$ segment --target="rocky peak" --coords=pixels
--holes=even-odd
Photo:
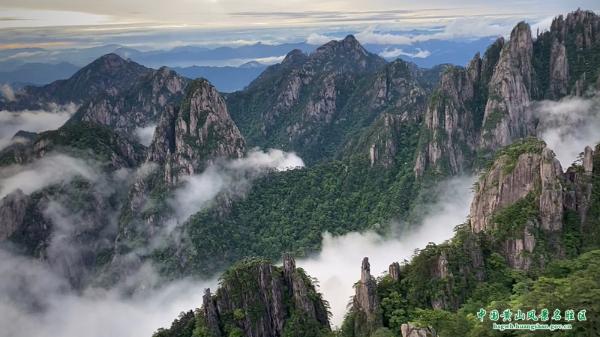
[[[213,296],[207,288],[203,297],[203,324],[213,336],[229,336],[238,330],[243,336],[256,337],[278,337],[292,332],[287,330],[286,321],[291,320],[299,320],[308,326],[312,325],[317,327],[318,331],[329,330],[328,316],[325,303],[316,291],[309,278],[302,269],[296,269],[294,259],[289,255],[285,255],[283,269],[274,266],[266,260],[252,259],[239,262],[223,274],[219,288]]]
[[[99,95],[114,95],[132,86],[138,78],[152,72],[152,70],[129,60],[125,60],[114,53],[102,56],[78,71],[68,79],[56,81],[44,86],[28,86],[18,93],[15,100],[7,103],[2,108],[10,110],[33,109],[45,108],[49,104],[55,104],[62,105],[71,103],[80,104],[88,101]]]
[[[395,281],[399,281],[400,279],[400,266],[398,262],[394,262],[389,266],[388,271],[388,273],[391,278]]]
[[[475,195],[471,204],[470,221],[473,232],[492,231],[496,225],[492,219],[495,212],[510,205],[524,198],[531,193],[540,194],[539,188],[545,183],[547,185],[558,181],[557,171],[561,171],[560,164],[551,151],[547,149],[545,143],[534,139],[528,139],[514,144],[499,153],[491,166],[481,177],[476,185]]]
[[[362,259],[361,268],[361,279],[355,286],[355,294],[351,310],[354,315],[354,331],[360,336],[367,336],[382,326],[381,310],[379,301],[379,297],[377,293],[377,285],[375,280],[370,273],[370,264],[367,257]]]
[[[149,153],[149,161],[165,164],[165,178],[168,183],[173,184],[183,175],[190,175],[201,170],[210,163],[220,158],[238,158],[244,155],[245,147],[245,142],[235,123],[231,120],[224,100],[218,92],[208,81],[202,79],[193,81],[188,87],[186,95],[179,107],[175,108],[168,108],[160,118]]]
[[[283,60],[281,64],[283,65],[290,66],[297,66],[301,64],[307,60],[308,56],[298,49],[294,49],[287,54]]]
[[[410,323],[405,323],[401,325],[401,331],[402,337],[437,337],[436,331],[430,327],[420,327],[414,324]]]
[[[583,164],[584,171],[587,175],[591,175],[593,171],[594,152],[592,148],[590,146],[586,146],[584,151]]]
[[[565,205],[565,182],[561,166],[554,154],[542,141],[530,138],[515,143],[501,150],[491,166],[481,177],[476,185],[469,218],[472,232],[485,232],[498,241],[509,264],[512,268],[528,269],[533,262],[528,254],[533,252],[537,244],[534,234],[538,229],[549,237],[551,237],[562,230]],[[560,246],[554,247],[555,254],[560,254]]]
[[[126,134],[131,134],[139,127],[144,127],[156,123],[159,117],[168,105],[177,105],[183,97],[185,89],[189,81],[166,67],[162,67],[158,70],[150,72],[133,80],[131,87],[114,94],[102,94],[81,106],[69,122],[85,121],[109,126],[116,130]]]
[[[513,140],[531,135],[534,131],[533,114],[528,108],[532,95],[537,91],[533,84],[534,74],[532,61],[533,51],[533,42],[529,25],[521,22],[512,30],[509,42],[503,45],[498,62],[489,83],[489,98],[485,107],[482,133],[480,139],[480,147],[491,150],[495,150],[503,146],[510,144]]]
[[[371,274],[370,273],[370,264],[368,260],[368,257],[364,257],[362,261],[361,266],[361,283],[368,283],[372,278]]]
[[[327,69],[335,67],[354,72],[359,71],[374,70],[387,64],[384,59],[376,55],[367,52],[364,48],[353,35],[349,35],[341,41],[333,40],[317,48],[310,56],[311,61],[315,67],[323,67]]]
[[[24,194],[22,190],[18,189],[7,195],[0,200],[0,241],[3,241],[10,237],[17,229],[21,227],[26,215],[27,207],[29,203],[30,197]]]
[[[532,84],[533,69],[532,65],[533,47],[533,40],[530,27],[526,22],[520,22],[512,30],[506,52],[508,57],[510,57],[513,67],[520,69],[520,73],[522,74],[525,85],[531,93],[533,82]]]

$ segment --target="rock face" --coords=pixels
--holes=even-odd
[[[594,153],[590,147],[586,148],[582,166],[569,168],[564,174],[560,164],[551,150],[547,148],[543,142],[531,139],[516,143],[501,151],[491,167],[481,178],[477,185],[470,213],[470,225],[473,232],[477,233],[481,232],[489,234],[503,246],[503,254],[511,267],[527,270],[532,266],[531,256],[534,250],[545,251],[550,255],[558,257],[563,256],[565,248],[557,238],[565,231],[565,214],[572,211],[579,215],[578,220],[581,224],[585,223],[592,187],[589,177]],[[539,247],[539,235],[543,235],[544,247]]]
[[[488,96],[488,83],[493,74],[504,44],[504,39],[500,38],[486,50],[482,59],[478,54],[472,59],[467,68],[455,67],[448,67],[441,77],[438,87],[431,96],[425,115],[423,129],[421,133],[421,146],[419,150],[414,170],[417,177],[421,176],[428,170],[438,173],[457,174],[463,172],[471,167],[471,160],[478,149],[479,137],[483,123],[484,105]]]
[[[511,33],[510,40],[503,46],[501,54],[489,84],[489,98],[486,105],[483,123],[485,126],[481,135],[480,142],[483,148],[494,150],[509,144],[515,139],[533,134],[534,129],[532,112],[528,108],[532,95],[535,91],[534,82],[534,72],[532,63],[533,47],[533,42],[529,25],[520,22]]]
[[[173,71],[165,67],[158,70],[153,70],[133,80],[131,87],[116,93],[108,92],[95,98],[81,106],[70,122],[79,121],[92,122],[108,126],[124,133],[133,133],[137,127],[144,127],[157,122],[162,112],[169,106],[178,105],[183,97],[188,80],[178,75]]]
[[[425,328],[418,327],[410,323],[406,323],[401,325],[401,331],[402,337],[437,337],[437,335],[434,329],[429,327],[425,327]]]
[[[367,256],[362,260],[361,269],[361,278],[355,287],[355,295],[354,297],[351,311],[354,315],[354,331],[357,336],[368,336],[383,325],[379,300],[377,293],[377,285],[375,280],[370,273],[370,266]]]
[[[0,108],[8,110],[39,109],[43,109],[52,104],[61,105],[71,103],[80,104],[103,94],[115,95],[131,86],[137,78],[149,74],[152,70],[129,60],[125,60],[119,56],[111,53],[103,56],[81,69],[68,79],[56,81],[41,87],[28,86],[16,94],[15,100],[8,102],[0,102]]]
[[[398,262],[391,263],[388,269],[388,274],[391,278],[391,279],[395,281],[399,281],[400,279],[400,266]]]
[[[148,152],[146,167],[148,172],[141,175],[131,186],[127,202],[123,209],[123,214],[128,214],[120,220],[116,254],[112,262],[114,269],[124,271],[130,268],[123,260],[123,255],[136,248],[142,248],[165,227],[165,221],[172,216],[171,208],[165,202],[166,195],[181,182],[182,178],[201,172],[209,165],[219,160],[241,158],[245,152],[245,142],[238,129],[230,117],[223,98],[208,81],[202,79],[193,81],[187,86],[186,95],[179,106],[167,106],[165,111],[161,116]],[[140,264],[142,256],[132,260]],[[161,194],[163,198],[153,198],[157,194]]]
[[[165,181],[170,185],[175,185],[179,178],[199,172],[209,164],[220,158],[238,158],[244,155],[245,149],[245,141],[237,127],[230,117],[224,100],[214,87],[205,80],[196,80],[189,85],[185,98],[179,108],[169,108],[161,117],[155,132],[154,138],[149,150],[148,160],[163,165],[165,169]]]
[[[84,122],[79,123],[69,123],[55,130],[43,132],[25,142],[18,142],[0,151],[0,166],[12,164],[26,164],[45,156],[50,153],[57,152],[92,160],[109,169],[132,168],[144,162],[145,150],[141,145],[122,134],[118,134],[106,127],[96,124]]]
[[[220,287],[214,295],[210,296],[210,289],[205,292],[203,303],[203,323],[212,336],[229,336],[236,331],[244,336],[255,337],[272,337],[281,336],[287,333],[293,336],[300,332],[292,331],[286,331],[286,323],[290,320],[299,320],[306,324],[303,328],[310,326],[317,329],[310,332],[318,336],[321,330],[329,331],[329,325],[326,307],[309,279],[302,270],[296,268],[294,260],[291,256],[285,255],[282,269],[271,265],[268,261],[256,260],[249,260],[243,261],[233,267],[223,275]]]
[[[424,72],[400,60],[388,64],[381,58],[366,51],[352,35],[340,41],[332,41],[320,47],[313,54],[305,55],[296,50],[289,53],[281,64],[270,67],[243,91],[227,95],[227,101],[233,117],[250,144],[265,147],[275,147],[298,152],[306,162],[310,163],[333,157],[341,151],[345,143],[350,140],[349,130],[368,126],[383,113],[392,113],[399,116],[404,121],[420,119],[426,102],[427,84],[419,82],[425,76]],[[367,156],[369,144],[361,148]]]
[[[538,124],[530,106],[531,101],[543,99],[558,99],[568,95],[582,95],[596,87],[598,82],[600,65],[592,50],[600,46],[600,17],[592,12],[578,10],[564,17],[560,16],[553,21],[550,30],[541,34],[534,40],[528,24],[520,23],[512,30],[509,41],[497,40],[486,52],[482,59],[477,54],[466,68],[452,67],[442,75],[438,88],[429,100],[418,154],[414,169],[416,177],[422,177],[428,170],[436,174],[453,175],[482,164],[476,160],[488,157],[492,153],[518,139],[536,135]]]
[[[18,190],[4,197],[0,202],[0,241],[3,241],[10,237],[17,229],[21,227],[26,214],[27,206],[30,200],[28,196],[23,193],[19,188]]]

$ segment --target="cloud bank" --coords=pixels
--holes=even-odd
[[[155,129],[156,129],[156,125],[149,125],[149,126],[137,128],[135,131],[136,136],[142,145],[148,146],[151,144]]]
[[[123,295],[121,286],[108,290],[90,287],[81,292],[69,290],[67,281],[38,261],[12,255],[0,249],[0,316],[1,336],[51,337],[55,336],[68,337],[78,337],[84,335],[88,337],[150,337],[159,327],[168,327],[172,321],[180,312],[199,307],[202,302],[203,288],[216,286],[216,280],[205,281],[181,280],[157,288],[141,289],[132,296]]]
[[[397,224],[397,229],[410,227],[415,229],[398,231],[393,237],[384,237],[374,232],[350,233],[342,236],[334,237],[329,234],[323,235],[323,247],[321,252],[315,257],[298,261],[298,265],[306,270],[308,274],[318,279],[320,283],[320,290],[331,305],[332,316],[332,325],[340,326],[346,311],[346,307],[349,301],[354,294],[353,285],[360,277],[361,262],[363,257],[369,257],[372,272],[374,276],[380,276],[392,262],[410,259],[416,249],[425,247],[429,242],[440,243],[452,237],[454,233],[454,227],[462,223],[466,220],[472,195],[473,177],[460,177],[441,184],[436,194],[440,197],[438,202],[432,205],[426,206],[427,213],[421,224]]]
[[[0,150],[4,148],[12,143],[12,138],[17,131],[21,130],[33,132],[39,132],[56,129],[63,125],[72,115],[76,110],[76,106],[72,104],[64,106],[57,106],[49,110],[40,110],[8,111],[4,110],[0,111]]]
[[[600,141],[600,96],[597,92],[594,96],[586,98],[578,97],[570,97],[564,98],[559,101],[543,101],[536,103],[532,106],[535,116],[539,119],[539,123],[537,132],[539,137],[543,139],[551,149],[555,152],[563,167],[568,167],[575,161],[586,146],[593,146]]]
[[[270,170],[283,171],[303,167],[304,163],[300,157],[293,153],[287,153],[280,150],[269,149],[266,153],[254,148],[246,157],[223,163],[218,163],[207,168],[202,174],[185,177],[183,186],[176,191],[170,203],[175,211],[178,222],[182,223],[190,216],[207,207],[222,192],[237,195],[241,194],[248,189],[251,181],[260,175]]]
[[[96,169],[92,167],[87,163],[82,160],[61,154],[51,154],[33,162],[33,163],[21,166],[17,165],[0,168],[0,198],[4,197],[8,194],[18,189],[22,190],[26,195],[48,186],[55,184],[69,181],[76,176],[80,176],[93,182],[98,176]]]

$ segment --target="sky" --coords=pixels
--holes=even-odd
[[[144,0],[109,0],[97,1],[63,0],[0,0],[0,49],[31,47],[52,48],[71,48],[96,46],[108,43],[117,43],[139,48],[174,47],[180,45],[236,45],[260,42],[267,43],[299,42],[323,34],[333,34],[337,32],[373,30],[392,31],[403,31],[405,35],[416,34],[415,29],[423,30],[417,34],[446,32],[449,26],[452,33],[440,37],[457,37],[461,38],[503,34],[518,21],[525,20],[534,24],[542,22],[548,24],[555,15],[572,11],[578,8],[596,10],[600,8],[598,1],[584,0],[574,1],[532,0],[480,1],[465,0],[452,2],[435,0],[409,1],[375,0],[368,1],[360,0],[341,1],[337,0]]]

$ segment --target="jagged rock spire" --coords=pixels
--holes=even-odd
[[[593,157],[594,153],[593,149],[589,146],[586,146],[585,151],[584,149],[583,165],[584,171],[587,175],[591,175],[593,171]]]
[[[367,256],[362,260],[361,269],[361,279],[356,285],[352,311],[355,312],[354,331],[364,332],[357,335],[369,335],[378,328],[382,326],[382,318],[380,308],[379,298],[377,294],[377,285],[375,280],[372,276],[370,270],[370,264]]]
[[[210,288],[206,288],[203,297],[203,304],[204,316],[207,328],[209,333],[211,337],[220,337],[222,334],[219,325],[219,316],[218,311],[213,298],[211,294]]]
[[[400,279],[400,266],[398,262],[394,262],[389,266],[388,271],[388,273],[391,278],[395,281],[399,281]]]

